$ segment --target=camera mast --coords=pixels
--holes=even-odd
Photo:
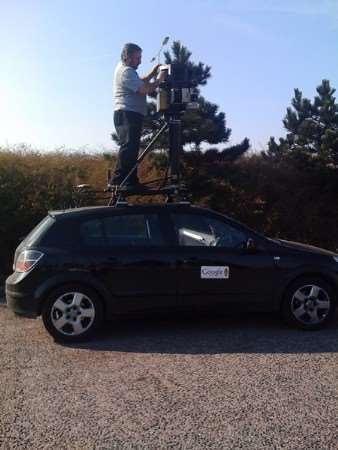
[[[186,110],[198,109],[196,84],[198,83],[193,79],[192,71],[184,64],[175,64],[161,65],[159,70],[164,72],[164,80],[160,85],[157,94],[157,112],[163,115],[165,121],[163,125],[144,150],[139,156],[135,165],[124,179],[121,184],[114,186],[110,184],[111,174],[110,169],[108,172],[108,179],[107,188],[104,193],[110,195],[108,206],[116,206],[127,205],[127,197],[138,195],[144,196],[161,194],[166,196],[166,202],[173,202],[175,199],[182,203],[188,202],[188,194],[186,186],[182,182],[180,174],[180,159],[182,152],[182,116]],[[155,142],[168,130],[168,166],[166,176],[162,179],[156,180],[146,183],[140,188],[133,189],[127,186],[127,181],[152,148]],[[96,196],[99,192],[91,190],[90,186],[86,185],[80,185],[77,192],[79,201],[77,206],[81,206],[83,200],[92,196]],[[160,184],[160,187],[153,188],[154,183]]]

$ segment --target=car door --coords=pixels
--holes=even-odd
[[[276,278],[276,270],[273,258],[265,248],[263,239],[253,234],[238,224],[226,220],[219,216],[208,215],[199,213],[188,213],[172,212],[170,216],[177,242],[178,294],[182,304],[207,304],[216,303],[220,304],[231,303],[238,305],[256,305],[263,304],[269,300]],[[247,248],[247,242],[251,243],[251,248]]]
[[[106,215],[102,217],[89,220],[82,224],[81,231],[90,255],[93,270],[97,278],[109,289],[115,309],[121,311],[166,307],[176,301],[176,276],[175,269],[176,261],[166,251],[166,238],[162,230],[157,213],[128,212],[120,213],[114,210],[114,214]]]

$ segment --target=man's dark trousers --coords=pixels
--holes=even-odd
[[[121,184],[124,179],[135,165],[138,157],[140,141],[143,123],[143,115],[137,112],[121,110],[114,111],[114,123],[120,146],[115,171],[111,183],[117,185]],[[137,168],[135,170],[125,183],[128,184],[134,184],[138,182],[137,173]]]

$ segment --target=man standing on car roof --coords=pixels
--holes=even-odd
[[[146,113],[146,95],[155,91],[162,80],[161,75],[153,81],[150,81],[157,76],[159,65],[154,66],[152,70],[145,76],[141,78],[138,75],[136,70],[141,62],[142,50],[138,45],[131,43],[126,43],[123,48],[120,61],[117,66],[114,73],[114,96],[115,100],[114,123],[120,146],[115,171],[111,180],[111,184],[116,185],[121,184],[124,179],[135,165],[138,157],[139,148],[144,116]],[[134,189],[140,186],[137,174],[137,170],[135,170],[125,183],[126,187]]]

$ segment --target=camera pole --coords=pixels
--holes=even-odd
[[[180,118],[175,115],[169,119],[169,176],[173,185],[179,185],[180,181],[180,169],[179,165],[180,163],[180,157],[182,152],[181,135],[181,122]]]
[[[180,112],[170,112],[169,114],[165,114],[165,123],[159,131],[139,157],[136,164],[123,181],[123,182],[112,191],[112,196],[108,204],[110,206],[127,204],[125,197],[129,195],[146,195],[163,194],[167,195],[167,202],[172,202],[175,197],[179,196],[181,202],[187,201],[187,195],[185,186],[180,183],[180,158],[182,154],[182,142],[181,138],[182,130],[182,123],[180,115]],[[153,190],[152,189],[145,191],[129,191],[124,189],[124,185],[133,172],[144,158],[161,134],[165,132],[168,128],[169,147],[168,158],[169,156],[168,167],[168,178],[169,184],[160,188]]]

